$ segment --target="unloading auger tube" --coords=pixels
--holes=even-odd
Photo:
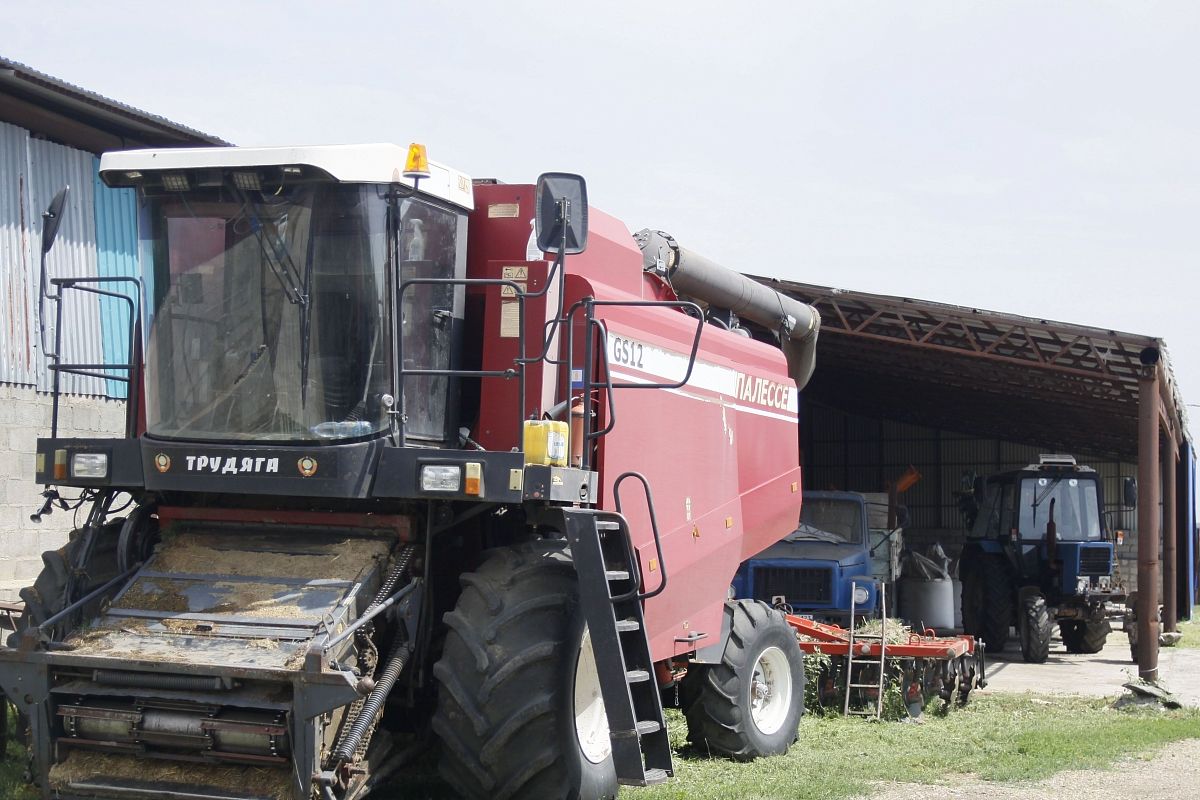
[[[682,247],[668,233],[645,229],[635,234],[635,240],[643,254],[645,270],[659,275],[669,282],[676,294],[704,302],[712,306],[731,311],[738,316],[764,326],[780,335],[780,345],[786,356],[790,375],[799,389],[804,389],[815,368],[816,346],[820,325],[820,314],[815,308],[778,292],[741,274]]]

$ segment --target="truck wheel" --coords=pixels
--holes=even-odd
[[[979,574],[983,582],[983,612],[977,620],[979,635],[984,641],[989,652],[994,653],[1002,653],[1009,639],[1009,633],[1013,618],[1013,588],[1007,565],[1002,558],[994,555],[988,555],[983,560]]]
[[[566,542],[545,540],[495,550],[477,571],[460,577],[463,588],[455,609],[444,615],[446,638],[443,655],[432,671],[439,685],[438,707],[431,726],[442,742],[441,775],[463,797],[475,800],[507,800],[511,798],[561,798],[568,800],[616,797],[617,782],[611,754],[608,725],[591,646],[578,602],[577,579]]]
[[[1021,648],[1024,660],[1029,663],[1043,663],[1048,659],[1052,630],[1052,625],[1044,598],[1039,594],[1029,594],[1022,599],[1022,617],[1020,622]]]
[[[786,753],[797,737],[799,720],[804,708],[805,680],[802,655],[794,633],[780,614],[761,602],[750,600],[726,602],[726,614],[731,614],[730,636],[719,664],[691,667],[685,680],[693,685],[687,694],[690,702],[684,710],[688,726],[688,739],[694,746],[744,761],[759,757]]]
[[[1105,645],[1107,636],[1111,630],[1107,620],[1093,620],[1089,621],[1065,621],[1059,624],[1064,645],[1068,653],[1079,654],[1092,654],[1100,652]]]

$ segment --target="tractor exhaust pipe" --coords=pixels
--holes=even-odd
[[[634,235],[635,240],[643,254],[645,272],[653,272],[664,278],[680,296],[686,296],[733,313],[776,332],[787,361],[790,375],[800,391],[805,387],[815,368],[816,344],[820,327],[820,315],[815,308],[785,295],[678,245],[670,235],[663,232],[645,229]]]

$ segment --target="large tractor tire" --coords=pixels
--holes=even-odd
[[[579,606],[576,575],[566,542],[546,540],[494,550],[477,571],[461,576],[463,590],[454,610],[444,615],[446,637],[443,655],[432,671],[439,685],[438,707],[431,725],[442,742],[441,774],[460,796],[472,800],[507,800],[514,798],[581,800],[616,797],[617,787],[608,727],[591,645]]]
[[[984,586],[981,571],[977,568],[965,569],[960,572],[962,625],[964,633],[977,637],[981,636],[981,623],[984,613]]]
[[[1040,594],[1030,593],[1023,597],[1021,603],[1020,636],[1022,656],[1027,663],[1044,663],[1048,658],[1052,634],[1052,624],[1044,598]]]
[[[1111,628],[1106,619],[1083,621],[1063,621],[1060,625],[1061,636],[1067,653],[1078,654],[1092,654],[1099,653],[1103,648]]]
[[[799,721],[804,709],[805,681],[803,658],[794,633],[781,614],[758,600],[727,601],[726,614],[731,615],[730,635],[719,664],[691,667],[685,680],[689,689],[681,694],[688,699],[684,710],[688,727],[688,740],[699,749],[744,761],[759,757],[786,753],[797,737]]]
[[[978,574],[982,581],[983,604],[981,613],[977,619],[978,636],[984,640],[988,653],[1002,653],[1009,639],[1009,632],[1013,622],[1013,605],[1014,589],[1008,566],[1002,557],[994,555],[986,555],[981,563]]]

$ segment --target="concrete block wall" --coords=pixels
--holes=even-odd
[[[38,524],[28,518],[41,504],[42,487],[33,480],[37,437],[49,435],[52,410],[52,398],[29,387],[0,384],[0,600],[15,600],[20,588],[30,584],[41,569],[41,552],[61,547],[72,527],[72,513],[57,509]],[[60,403],[60,435],[84,437],[121,435],[125,423],[125,405],[123,401],[64,395]],[[74,497],[74,491],[64,493]]]

